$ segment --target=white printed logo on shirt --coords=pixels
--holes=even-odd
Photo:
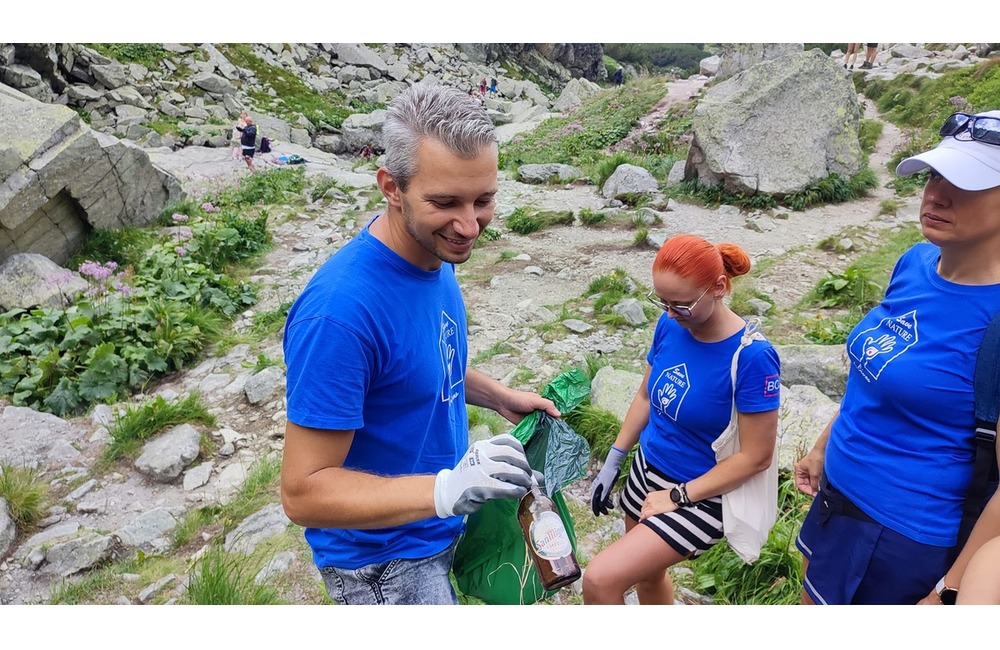
[[[918,339],[918,324],[915,310],[894,318],[884,318],[871,328],[862,331],[848,343],[848,353],[853,365],[868,382],[875,381],[888,364],[915,344]]]
[[[656,410],[676,421],[681,404],[690,387],[686,365],[682,363],[664,370],[655,381],[650,392],[650,402]]]
[[[462,383],[464,379],[462,372],[461,360],[456,358],[458,347],[458,324],[442,310],[439,337],[439,349],[444,377],[441,395],[442,402],[452,402],[459,394],[456,387]]]

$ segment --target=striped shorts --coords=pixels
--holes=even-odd
[[[642,523],[654,531],[672,548],[683,557],[697,557],[722,539],[723,533],[721,496],[715,496],[665,514],[661,514],[645,519]],[[645,497],[650,491],[669,490],[680,483],[646,462],[640,445],[636,453],[628,479],[620,500],[621,509],[631,518],[638,521]]]

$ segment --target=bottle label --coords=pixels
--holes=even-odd
[[[542,512],[532,522],[529,529],[529,533],[532,545],[539,557],[549,560],[558,559],[572,554],[572,547],[568,536],[565,531],[562,521],[558,514],[553,512]]]

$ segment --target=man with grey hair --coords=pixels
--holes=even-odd
[[[417,84],[391,101],[383,128],[385,159],[375,178],[388,206],[316,272],[289,312],[283,337],[286,367],[287,419],[281,482],[282,504],[291,521],[302,525],[331,598],[342,604],[457,604],[448,574],[465,515],[476,511],[488,499],[521,497],[529,487],[532,473],[519,442],[507,433],[469,446],[467,403],[493,409],[514,423],[536,409],[559,415],[554,403],[534,393],[514,390],[466,366],[468,354],[466,314],[454,267],[468,259],[477,238],[493,218],[497,179],[497,143],[493,125],[481,107],[463,93],[443,86]]]

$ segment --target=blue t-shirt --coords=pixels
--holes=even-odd
[[[640,437],[642,452],[649,463],[669,476],[684,483],[707,473],[717,463],[711,445],[729,425],[733,400],[731,362],[743,334],[743,330],[722,341],[710,343],[701,342],[663,313],[659,319],[647,360],[651,367],[648,386],[650,401],[650,418]],[[753,413],[777,410],[780,404],[780,363],[776,351],[768,341],[754,341],[740,353],[735,398],[738,412]]]
[[[870,311],[852,331],[846,345],[851,366],[844,398],[828,442],[824,471],[829,480],[873,519],[918,543],[947,547],[955,545],[962,509],[974,462],[974,409],[973,376],[979,345],[991,317],[1000,309],[1000,285],[974,286],[953,284],[941,278],[936,270],[940,254],[938,246],[921,242],[899,258],[882,303]]]
[[[456,465],[468,446],[468,424],[464,383],[468,350],[465,308],[452,264],[444,264],[436,271],[421,270],[404,260],[364,229],[319,269],[289,311],[284,336],[288,420],[309,428],[356,431],[344,467],[385,476],[431,474]],[[317,565],[350,569],[398,558],[413,559],[427,557],[445,549],[463,529],[463,517],[431,518],[388,528],[364,530],[306,528],[305,534]]]

